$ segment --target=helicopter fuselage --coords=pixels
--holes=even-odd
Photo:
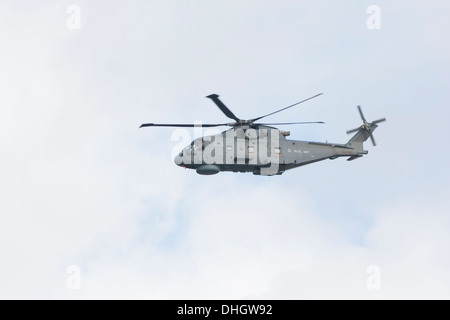
[[[267,126],[255,126],[241,125],[222,132],[216,135],[202,137],[194,140],[190,145],[186,147],[173,159],[178,166],[196,170],[198,174],[209,175],[218,173],[222,171],[239,172],[251,172],[256,175],[279,175],[287,170],[327,159],[335,159],[339,157],[347,157],[352,160],[368,153],[362,149],[362,144],[339,144],[294,140],[287,139],[289,132],[281,131],[276,128]]]

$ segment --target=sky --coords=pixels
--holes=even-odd
[[[450,299],[450,280],[449,147],[446,131],[449,112],[450,37],[449,2],[441,0],[425,1],[322,1],[302,0],[130,1],[0,0],[0,299]],[[386,117],[374,133],[378,145],[364,144],[369,154],[355,161],[327,160],[271,177],[226,173],[206,177],[176,166],[170,156],[180,142],[172,138],[173,128],[138,128],[143,122],[216,123],[229,121],[206,96],[215,92],[238,117],[245,119],[257,117],[322,92],[320,97],[268,118],[271,122],[324,121],[324,125],[286,127],[293,139],[345,143],[350,137],[344,132],[362,124],[356,106],[361,105],[368,121]],[[370,28],[374,12],[367,9],[374,4],[379,10],[379,28]]]

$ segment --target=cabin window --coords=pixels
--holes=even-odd
[[[259,129],[259,136],[260,138],[264,138],[267,137],[268,134],[267,129]]]

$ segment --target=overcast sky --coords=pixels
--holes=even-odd
[[[0,298],[87,299],[112,298],[176,299],[300,299],[334,298],[371,299],[450,299],[449,136],[448,132],[450,75],[450,2],[442,0],[424,1],[330,1],[295,0],[159,1],[26,1],[0,0]],[[138,128],[142,122],[225,122],[229,121],[206,96],[215,92],[238,117],[246,119],[266,114],[321,92],[325,95],[267,119],[274,122],[299,121],[326,121],[325,125],[287,127],[293,139],[346,143],[346,131],[362,124],[355,105],[361,105],[368,121],[386,117],[374,134],[378,145],[364,144],[369,154],[355,161],[329,160],[299,168],[274,177],[226,173],[206,177],[176,166],[170,156],[179,141],[172,141],[172,128]],[[369,29],[367,8],[375,4],[380,10],[380,29]]]

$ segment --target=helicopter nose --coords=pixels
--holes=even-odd
[[[174,159],[174,163],[178,166],[180,166],[184,167],[184,165],[182,163],[182,159],[179,154],[177,154]]]
[[[176,155],[174,159],[174,163],[179,166],[181,163],[181,161],[179,160],[181,160],[179,155]]]

